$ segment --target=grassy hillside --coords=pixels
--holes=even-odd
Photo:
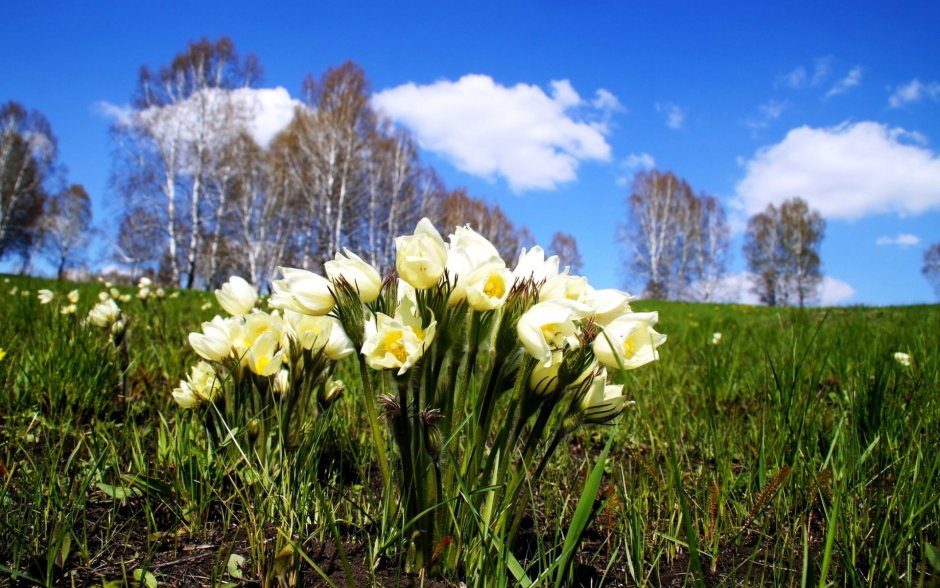
[[[940,570],[940,377],[938,372],[940,307],[796,309],[642,301],[634,309],[660,312],[659,330],[669,336],[657,363],[627,374],[626,394],[635,402],[613,426],[581,430],[530,485],[530,509],[512,553],[533,580],[558,559],[586,477],[609,440],[610,446],[590,525],[574,556],[569,585],[631,585],[906,586],[937,585]],[[420,581],[402,572],[394,541],[396,523],[382,518],[375,462],[354,364],[340,366],[347,393],[307,430],[302,463],[268,478],[235,466],[228,447],[209,444],[200,413],[179,409],[170,393],[196,358],[185,337],[220,311],[211,294],[187,292],[139,300],[134,287],[118,287],[132,298],[120,303],[129,320],[126,340],[116,347],[110,333],[83,322],[104,286],[80,284],[74,313],[63,314],[71,286],[33,279],[7,278],[0,288],[0,583],[89,584],[140,579],[166,585],[270,583],[393,585]],[[39,288],[54,289],[57,297],[47,305],[36,300]],[[452,585],[460,578],[427,578],[424,585]],[[898,351],[910,355],[910,366],[894,357]]]

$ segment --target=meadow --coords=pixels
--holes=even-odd
[[[503,561],[509,567],[483,580],[481,585],[660,586],[940,586],[940,350],[940,307],[782,309],[719,304],[638,301],[634,309],[659,312],[658,330],[668,336],[657,362],[625,374],[625,394],[633,402],[613,424],[582,428],[567,437],[544,469],[525,485],[528,507]],[[71,284],[10,276],[0,286],[0,585],[182,586],[187,585],[457,586],[463,578],[406,570],[403,542],[408,523],[389,516],[362,390],[355,383],[356,361],[341,363],[336,372],[346,383],[346,392],[307,429],[296,462],[274,477],[246,466],[225,445],[208,442],[203,414],[179,408],[170,395],[196,357],[186,337],[221,311],[212,293],[183,291],[140,299],[134,285],[117,286],[129,325],[119,346],[108,332],[83,321],[105,287],[101,283]],[[41,287],[57,294],[47,305],[36,300]],[[446,542],[434,546],[433,560],[448,557]],[[74,312],[68,312],[68,291],[78,291]]]

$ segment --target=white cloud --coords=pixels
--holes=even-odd
[[[861,83],[862,75],[862,68],[859,66],[854,66],[846,76],[834,84],[825,95],[824,98],[830,98],[837,95],[844,94]]]
[[[772,122],[780,118],[788,106],[787,103],[771,99],[758,107],[758,115],[753,117],[748,118],[741,122],[743,125],[755,131],[769,127]]]
[[[753,283],[753,274],[748,272],[732,273],[724,275],[714,289],[713,300],[717,302],[723,302],[756,305],[761,303],[752,289]],[[834,306],[848,302],[856,293],[855,289],[848,283],[828,275],[824,275],[822,280],[816,303],[820,306]]]
[[[825,275],[823,279],[820,292],[819,301],[819,306],[835,306],[849,301],[856,293],[855,289],[848,283],[831,276]]]
[[[921,101],[926,98],[935,101],[940,100],[940,82],[936,81],[924,83],[918,79],[914,79],[906,84],[898,86],[889,98],[889,105],[893,108],[900,108],[909,104]]]
[[[787,73],[779,75],[776,82],[776,86],[781,86],[793,89],[800,89],[806,86],[808,82],[808,75],[805,67],[801,66]]]
[[[876,245],[881,246],[895,246],[906,247],[918,245],[921,241],[919,237],[915,235],[906,233],[900,233],[894,237],[886,236],[879,237],[876,241]]]
[[[567,80],[550,82],[551,96],[535,85],[520,84],[510,87],[499,85],[491,77],[483,75],[466,75],[455,81],[444,80],[428,85],[406,84],[379,92],[373,96],[373,105],[412,130],[423,148],[443,155],[462,171],[487,178],[504,177],[514,191],[556,188],[559,184],[576,179],[577,166],[584,160],[609,160],[611,149],[605,139],[607,114],[620,104],[607,90],[599,91],[593,103],[583,100]],[[602,116],[602,122],[589,122],[590,117]]]
[[[656,164],[655,159],[649,153],[643,152],[638,153],[631,153],[621,162],[620,167],[626,174],[619,176],[616,181],[617,186],[625,187],[629,185],[635,172],[643,170],[647,170],[655,168]]]
[[[801,65],[786,74],[782,74],[777,77],[775,85],[797,90],[809,87],[816,87],[822,84],[829,76],[832,70],[832,66],[834,59],[832,56],[824,56],[815,59],[811,75],[808,71],[806,67]]]
[[[139,125],[149,127],[151,131],[167,140],[171,138],[184,141],[194,141],[197,134],[207,132],[212,135],[210,142],[221,143],[231,138],[240,130],[246,130],[261,147],[266,148],[275,135],[285,128],[293,118],[295,107],[302,106],[301,102],[291,97],[285,88],[241,88],[233,90],[209,89],[195,93],[185,100],[167,106],[147,108],[139,111],[127,105],[115,105],[106,101],[97,102],[96,109],[100,114],[115,121],[119,125]],[[199,112],[208,112],[207,118],[211,121],[209,129],[198,129]]]
[[[828,219],[854,219],[873,214],[890,213],[913,215],[940,208],[940,157],[931,150],[911,143],[923,140],[922,136],[875,122],[865,121],[821,129],[804,126],[791,130],[780,143],[762,148],[745,164],[745,176],[736,186],[736,206],[748,215],[761,211],[770,203],[778,204],[794,196],[801,197]]]
[[[683,108],[673,103],[666,102],[668,103],[656,103],[655,108],[657,112],[666,114],[666,125],[670,128],[678,130],[682,128],[683,126],[686,114]]]

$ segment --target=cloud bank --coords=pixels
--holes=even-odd
[[[921,241],[918,236],[912,234],[900,233],[894,237],[886,236],[879,237],[876,241],[876,245],[881,246],[893,246],[908,247],[918,245]]]
[[[751,273],[746,272],[740,273],[730,273],[723,276],[715,288],[714,301],[720,302],[736,303],[754,305],[761,305],[758,297],[752,290],[753,281]],[[818,298],[813,305],[824,306],[834,306],[846,303],[857,293],[849,283],[828,275],[824,275],[820,286]]]
[[[790,131],[780,143],[762,148],[745,164],[745,176],[736,186],[735,206],[748,215],[761,211],[770,203],[778,204],[791,197],[800,196],[827,219],[857,219],[868,215],[888,213],[915,215],[940,208],[940,157],[933,151],[923,146],[923,136],[875,122],[846,123],[830,128],[799,127]]]
[[[598,90],[593,100],[584,100],[567,80],[552,81],[550,94],[546,94],[540,87],[521,83],[510,87],[501,85],[487,75],[465,75],[456,81],[442,80],[425,86],[409,83],[382,91],[373,96],[374,106],[398,122],[411,129],[422,148],[438,153],[464,172],[490,179],[502,176],[514,191],[541,189],[548,190],[575,179],[580,162],[590,160],[606,161],[610,158],[611,148],[605,138],[609,113],[621,108],[615,96],[606,90]]]

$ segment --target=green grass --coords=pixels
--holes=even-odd
[[[609,585],[936,586],[940,531],[940,378],[938,374],[940,307],[773,309],[733,305],[639,302],[636,309],[660,311],[659,330],[669,336],[657,363],[628,373],[626,391],[635,402],[613,427],[584,429],[563,448],[538,480],[528,481],[531,509],[514,550],[519,569],[540,585],[589,583]],[[381,509],[381,486],[364,405],[350,364],[347,393],[306,435],[312,450],[301,463],[272,477],[238,461],[232,448],[210,444],[198,415],[178,409],[169,395],[194,359],[185,336],[220,311],[208,293],[181,292],[178,298],[120,304],[131,318],[126,365],[104,331],[80,325],[102,286],[82,284],[77,316],[61,315],[56,304],[40,306],[34,292],[46,286],[62,296],[73,287],[35,279],[11,278],[0,286],[0,348],[6,351],[0,370],[0,583],[85,584],[132,578],[149,570],[160,584],[204,583],[330,578],[335,585],[381,583],[373,569],[392,568],[405,558],[384,542],[403,523]],[[593,471],[602,476],[593,506],[580,493]],[[329,570],[317,550],[324,545],[343,546]],[[570,537],[571,522],[589,525],[580,547]],[[892,357],[897,350],[912,354],[913,366],[900,366]],[[246,558],[244,571],[228,565],[232,554]],[[351,579],[350,565],[371,572]],[[609,455],[595,469],[609,438]],[[713,332],[722,332],[720,345],[711,344]],[[552,565],[570,556],[572,567]]]

